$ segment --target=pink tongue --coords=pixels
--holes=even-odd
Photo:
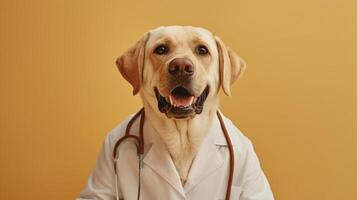
[[[187,98],[182,98],[172,95],[170,95],[173,105],[174,104],[178,107],[187,107],[191,105],[193,100],[194,96],[186,97]]]

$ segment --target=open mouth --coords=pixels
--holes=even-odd
[[[166,114],[170,119],[171,117],[178,118],[183,118],[192,117],[196,114],[201,114],[204,104],[209,92],[209,87],[207,86],[200,96],[197,97],[192,94],[185,87],[179,86],[174,88],[167,97],[161,95],[156,87],[154,89],[158,103],[158,107],[161,112]]]

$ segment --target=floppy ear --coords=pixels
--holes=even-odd
[[[116,62],[118,68],[123,77],[132,85],[133,89],[133,95],[136,95],[139,91],[141,87],[142,81],[142,73],[144,65],[145,55],[145,49],[146,43],[149,38],[150,33],[146,33],[139,41],[137,41],[135,45],[130,48],[117,59]]]
[[[215,36],[215,39],[218,51],[219,57],[219,66],[220,84],[222,87],[226,95],[231,96],[230,87],[243,73],[246,67],[245,61],[238,56],[233,50],[228,47],[226,47],[222,40],[217,36]]]

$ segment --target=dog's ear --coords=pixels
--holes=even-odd
[[[138,41],[130,48],[117,59],[116,62],[118,68],[123,77],[132,85],[133,89],[133,95],[136,95],[139,91],[141,87],[142,81],[142,73],[144,65],[145,57],[145,47],[148,40],[150,36],[150,33],[148,32]]]
[[[226,46],[225,45],[221,39],[217,36],[215,36],[215,39],[218,51],[219,57],[219,66],[220,84],[222,87],[226,95],[231,96],[230,87],[239,77],[241,77],[246,67],[245,61],[238,56],[233,50]]]

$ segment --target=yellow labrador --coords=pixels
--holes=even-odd
[[[245,69],[245,63],[236,53],[225,45],[220,38],[214,35],[206,29],[188,26],[168,26],[155,29],[148,32],[133,46],[117,59],[117,65],[122,75],[132,86],[134,95],[139,93],[142,99],[146,113],[149,122],[159,134],[170,154],[183,184],[185,183],[192,162],[216,114],[219,104],[218,93],[221,87],[226,94],[230,95],[230,87],[242,74]]]
[[[259,200],[273,200],[274,198],[267,179],[261,168],[260,164],[251,142],[235,125],[218,110],[219,104],[218,93],[221,87],[226,94],[230,95],[230,85],[241,76],[245,68],[244,61],[217,37],[207,30],[200,28],[184,26],[168,26],[155,29],[148,32],[132,47],[117,59],[117,65],[124,78],[133,86],[133,94],[140,94],[144,107],[137,115],[131,116],[122,122],[107,135],[97,160],[96,166],[88,179],[87,187],[78,195],[78,200],[91,199],[139,199],[146,200],[159,199],[182,200],[220,199]],[[124,143],[129,137],[136,145],[129,141]],[[136,120],[139,115],[141,120]]]

